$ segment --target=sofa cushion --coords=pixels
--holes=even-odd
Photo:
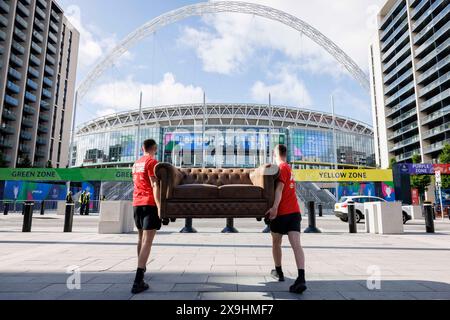
[[[219,199],[259,199],[263,198],[263,190],[261,187],[249,185],[240,185],[237,184],[233,185],[227,185],[219,187]]]
[[[198,200],[209,199],[218,199],[218,187],[212,185],[190,184],[185,185],[180,185],[174,188],[173,195],[173,199],[184,199],[189,200],[194,199]]]

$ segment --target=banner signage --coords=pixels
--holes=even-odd
[[[416,175],[435,175],[436,172],[441,172],[441,174],[446,175],[450,175],[450,164],[402,164],[398,165],[398,169],[399,168],[401,173],[403,174]]]
[[[132,181],[131,169],[87,169],[76,168],[72,169],[0,169],[0,181],[23,181],[46,182],[65,182],[69,181],[74,182],[97,181],[109,181],[113,182]]]
[[[392,170],[294,170],[295,180],[298,182],[389,182],[393,181],[393,175]]]

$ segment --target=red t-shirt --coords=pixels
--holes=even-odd
[[[154,198],[153,189],[150,177],[155,177],[154,169],[158,162],[150,156],[142,156],[134,165],[132,170],[134,186],[133,201],[133,206],[157,206]]]
[[[278,212],[278,216],[282,216],[296,213],[300,213],[300,210],[297,198],[296,191],[296,184],[294,176],[291,167],[286,163],[279,164],[280,174],[278,181],[284,183],[284,189],[283,189],[281,202],[279,206]]]

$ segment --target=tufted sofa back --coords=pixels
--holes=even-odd
[[[178,169],[182,176],[181,180],[180,185],[197,184],[202,184],[213,185],[218,187],[226,185],[234,185],[238,184],[243,185],[253,185],[252,181],[250,177],[251,173],[255,171],[254,169]]]

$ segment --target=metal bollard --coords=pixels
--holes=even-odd
[[[357,233],[357,229],[356,216],[355,204],[353,201],[349,201],[348,204],[348,215],[349,231],[351,234],[355,234]]]
[[[234,226],[234,219],[232,218],[228,218],[226,221],[226,227],[220,232],[223,233],[239,233],[239,232]]]
[[[64,226],[64,233],[71,233],[72,231],[73,223],[73,219],[75,208],[75,204],[73,203],[66,203],[65,217]]]
[[[193,227],[193,219],[191,218],[187,218],[185,221],[185,227],[179,232],[182,233],[197,233],[197,229],[196,231]]]
[[[4,216],[7,216],[9,212],[9,203],[6,203],[5,201],[4,206]]]
[[[23,211],[22,213],[24,218],[23,221],[23,225],[22,232],[27,233],[31,232],[34,204],[33,202],[25,202],[23,205]]]
[[[40,215],[43,216],[44,216],[45,212],[45,201],[42,201],[41,204],[40,211]]]
[[[435,233],[435,228],[434,224],[433,211],[432,203],[430,202],[425,202],[423,207],[424,211],[425,220],[426,228],[426,232],[429,233]]]
[[[320,231],[316,226],[315,204],[315,203],[311,201],[311,202],[308,203],[309,213],[308,211],[309,220],[309,224],[308,228],[303,232],[307,233],[321,233],[321,229]]]
[[[323,217],[323,206],[324,205],[320,204],[318,205],[319,217]]]

